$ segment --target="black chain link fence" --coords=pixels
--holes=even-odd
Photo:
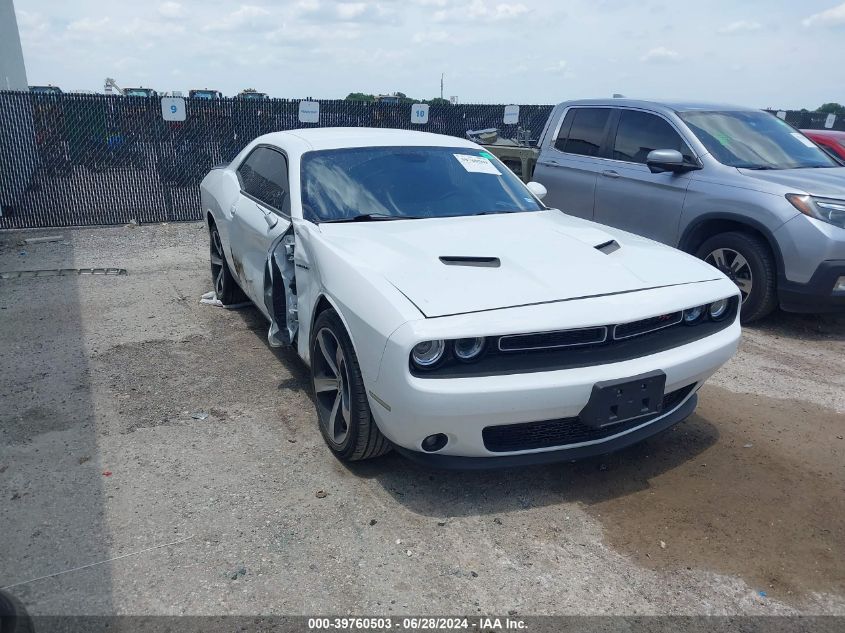
[[[802,110],[798,111],[786,111],[766,110],[769,112],[776,115],[780,112],[784,112],[784,120],[791,125],[799,129],[825,129],[828,113],[806,111]],[[845,117],[837,116],[831,129],[839,131],[845,131]]]
[[[520,105],[518,125],[503,125],[504,105],[429,105],[428,123],[422,125],[411,123],[411,104],[391,104],[336,100],[319,102],[319,124],[299,122],[299,100],[265,99],[186,99],[186,121],[170,122],[163,120],[160,98],[65,94],[58,95],[0,92],[0,228],[13,228],[113,224],[202,219],[198,184],[212,166],[232,159],[249,141],[264,133],[305,127],[358,126],[412,129],[464,137],[467,131],[496,127],[504,137],[517,137],[521,127],[530,139],[537,139],[553,106],[547,105]],[[797,127],[824,128],[826,114],[788,111],[786,120]],[[838,118],[834,129],[845,129],[845,122]]]
[[[413,129],[464,137],[467,131],[497,126],[505,136],[515,136],[521,126],[533,140],[538,137],[553,106],[520,105],[518,125],[503,125],[504,105],[430,105],[427,124],[411,124],[411,104],[389,104],[336,100],[319,102],[319,124],[299,122],[299,100],[263,99],[186,99],[186,121],[170,122],[163,120],[160,98],[65,94],[59,95],[0,92],[0,228],[11,228],[114,224],[202,219],[198,184],[214,165],[229,161],[252,139],[268,132],[307,127],[359,126]]]

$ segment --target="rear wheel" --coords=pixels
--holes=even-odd
[[[356,461],[377,457],[390,451],[390,444],[380,431],[373,420],[357,358],[350,339],[341,320],[334,310],[328,309],[317,317],[311,335],[311,371],[320,430],[328,446],[339,459],[346,461]]]
[[[229,270],[218,229],[213,222],[210,226],[210,261],[211,273],[216,297],[225,305],[238,303],[246,301],[246,296],[240,288]]]
[[[726,232],[712,237],[705,241],[697,252],[697,256],[720,270],[736,284],[741,294],[741,318],[744,323],[755,321],[768,315],[777,305],[776,278],[776,269],[770,249],[762,239],[752,234],[741,232]]]

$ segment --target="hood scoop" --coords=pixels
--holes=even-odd
[[[446,265],[453,266],[485,267],[498,268],[501,264],[499,258],[495,257],[454,256],[440,256],[439,258],[442,263]]]
[[[594,246],[595,249],[603,253],[608,255],[622,248],[617,241],[612,239],[608,241]]]

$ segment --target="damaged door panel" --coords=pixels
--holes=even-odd
[[[291,225],[287,231],[274,241],[269,251],[264,275],[264,303],[270,318],[271,323],[268,335],[268,341],[273,347],[290,346],[295,339],[298,331],[298,304],[294,258],[296,249],[293,229]]]

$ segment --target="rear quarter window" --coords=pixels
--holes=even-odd
[[[559,138],[556,142],[556,148],[563,152],[587,156],[598,156],[606,134],[606,130],[611,112],[611,108],[573,108],[568,112],[561,129],[561,134],[567,128],[566,124],[571,115],[571,124],[565,140]]]

